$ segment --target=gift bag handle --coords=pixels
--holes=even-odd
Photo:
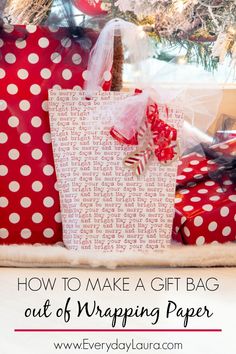
[[[117,18],[108,22],[102,30],[96,43],[90,53],[88,64],[88,78],[85,82],[84,88],[88,95],[91,96],[100,89],[103,85],[109,76],[112,70],[114,54],[114,40],[115,36],[120,36],[123,46],[127,48],[130,62],[138,66],[141,61],[147,59],[151,54],[151,45],[148,37],[142,29],[141,27],[129,22]]]

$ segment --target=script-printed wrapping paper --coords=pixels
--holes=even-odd
[[[0,244],[39,243],[52,244],[62,240],[62,227],[58,191],[52,149],[48,113],[48,89],[53,87],[60,88],[67,88],[81,90],[88,73],[87,68],[89,49],[96,42],[97,34],[91,30],[85,30],[86,40],[90,47],[84,48],[81,41],[70,38],[68,28],[25,26],[15,26],[5,25],[0,33],[0,177]],[[106,73],[105,81],[108,80],[105,87],[110,88],[110,73]]]
[[[117,102],[121,102],[128,96],[123,93],[112,93],[98,92],[88,99],[86,92],[63,90],[51,90],[49,96],[50,118],[54,155],[60,194],[62,218],[63,222],[63,241],[68,248],[82,251],[111,252],[133,252],[154,251],[170,244],[174,205],[174,196],[177,165],[177,160],[167,165],[161,165],[155,158],[149,162],[146,172],[141,176],[136,176],[131,170],[124,166],[123,160],[126,155],[134,150],[133,146],[122,144],[112,138],[110,133],[111,125],[108,107]],[[166,115],[166,107],[160,106],[160,115],[172,126],[179,130],[183,122],[183,113],[171,107],[167,119]],[[132,118],[127,116],[127,120]]]

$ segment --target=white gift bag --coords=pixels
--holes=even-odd
[[[88,100],[85,92],[65,90],[51,90],[49,94],[49,105],[51,130],[56,170],[60,195],[63,226],[63,241],[68,248],[83,251],[93,251],[105,253],[142,252],[154,251],[167,247],[170,243],[174,209],[175,187],[178,159],[162,164],[158,160],[154,155],[149,158],[143,174],[139,176],[124,164],[124,158],[131,155],[137,147],[119,142],[110,135],[112,122],[110,114],[112,104],[123,101],[128,94],[109,92],[98,92]],[[177,109],[169,109],[167,118],[166,107],[159,107],[160,118],[173,127],[179,130],[183,122],[183,114]]]

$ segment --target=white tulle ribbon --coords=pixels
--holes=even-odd
[[[141,89],[144,93],[126,98],[111,105],[111,119],[116,127],[128,139],[137,131],[143,119],[149,98],[158,103],[173,106],[184,112],[185,118],[183,148],[188,148],[202,141],[203,137],[205,141],[210,140],[206,133],[208,128],[216,118],[217,114],[222,98],[223,90],[211,74],[199,68],[187,65],[182,65],[170,62],[166,64],[155,59],[150,59],[151,49],[150,41],[141,28],[133,24],[120,19],[114,19],[106,24],[90,54],[88,66],[89,77],[85,84],[85,89],[88,95],[92,96],[105,83],[104,72],[111,72],[113,63],[114,51],[114,38],[116,35],[121,36],[122,42],[126,50],[134,79],[132,83],[132,91],[135,88]],[[191,67],[191,73],[188,72]]]
[[[159,104],[164,104],[175,107],[184,112],[184,122],[182,138],[182,150],[189,149],[202,142],[206,142],[211,143],[213,139],[207,132],[212,123],[217,117],[222,99],[223,95],[222,85],[216,82],[214,75],[204,70],[203,68],[187,64],[178,64],[171,62],[165,63],[152,59],[148,59],[141,69],[142,75],[139,75],[139,79],[134,81],[136,86],[142,89],[151,88],[155,89],[155,98]]]
[[[140,62],[150,56],[151,52],[151,47],[149,39],[141,27],[137,26],[134,24],[117,18],[112,20],[107,23],[101,32],[97,41],[90,54],[88,65],[89,78],[85,83],[84,87],[88,94],[91,95],[102,87],[105,81],[104,76],[106,72],[111,72],[113,64],[114,50],[114,40],[115,36],[120,36],[124,47],[127,51],[129,60],[130,63],[134,64],[138,67]]]
[[[159,85],[155,86],[157,87],[142,87],[143,91],[141,94],[131,96],[120,101],[114,102],[110,106],[110,116],[114,126],[125,138],[130,139],[139,129],[145,116],[147,107],[150,102],[156,102],[170,107],[174,107],[177,111],[183,112],[185,118],[182,137],[181,150],[184,150],[192,147],[202,142],[212,142],[212,137],[207,134],[206,132],[209,125],[216,116],[218,110],[218,106],[221,100],[221,90],[219,90],[215,87],[210,88],[196,89],[192,93],[187,87],[183,87],[172,89]]]
[[[138,94],[128,97],[123,100],[117,102],[110,106],[111,110],[111,122],[113,123],[113,127],[124,137],[129,140],[138,132],[141,125],[145,116],[149,100],[149,94],[148,90]]]

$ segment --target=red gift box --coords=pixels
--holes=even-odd
[[[30,26],[13,26],[5,25],[0,34],[0,184],[0,244],[25,243],[37,243],[52,244],[62,240],[62,230],[60,210],[51,142],[48,112],[48,89],[54,87],[66,89],[81,89],[88,76],[87,66],[90,49],[96,40],[97,34],[91,30],[86,30],[86,36],[81,41],[71,38],[68,29]],[[110,89],[110,73],[106,72],[103,77],[108,80],[104,88]]]
[[[224,177],[221,185],[217,182],[210,179],[208,170],[213,171],[216,167],[216,163],[212,160],[207,159],[201,155],[196,153],[192,153],[181,158],[178,170],[176,199],[175,200],[175,214],[173,228],[173,239],[191,245],[200,245],[219,242],[224,243],[230,241],[235,241],[236,235],[236,186],[230,179]],[[223,154],[227,154],[232,156],[236,155],[236,141],[235,139],[223,144],[214,145],[215,150]]]
[[[223,142],[231,139],[235,139],[236,137],[236,130],[226,130],[224,131],[217,131],[215,134],[214,138],[219,144],[219,142]]]

